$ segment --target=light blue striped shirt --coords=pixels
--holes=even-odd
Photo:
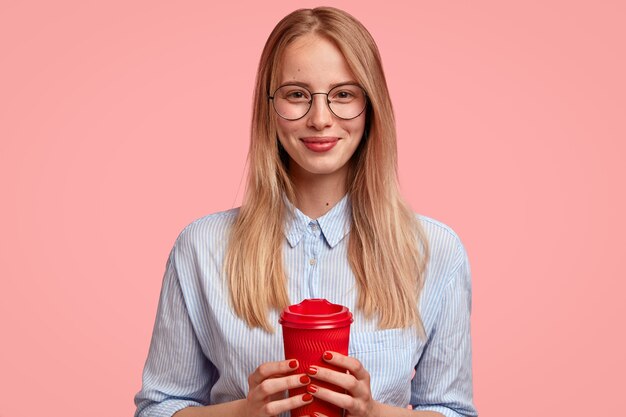
[[[286,222],[283,251],[290,301],[295,304],[307,298],[325,298],[331,302],[347,306],[355,316],[351,328],[349,354],[360,360],[371,376],[371,388],[374,400],[401,407],[412,404],[414,409],[438,411],[446,416],[477,416],[472,396],[472,375],[470,329],[471,290],[470,271],[466,253],[457,235],[447,226],[426,217],[419,217],[428,237],[431,253],[419,309],[428,337],[423,341],[410,329],[378,330],[375,322],[365,319],[356,307],[357,301],[356,283],[347,258],[347,245],[351,222],[349,197],[345,197],[323,217],[313,220],[296,209],[294,217]],[[272,311],[269,318],[276,326],[276,333],[269,334],[259,329],[251,329],[235,315],[229,304],[228,287],[221,275],[229,229],[239,210],[235,209],[200,218],[185,228],[176,241],[167,263],[152,340],[143,374],[143,387],[134,399],[137,406],[136,417],[170,416],[184,407],[221,403],[246,397],[248,385],[247,378],[262,362],[284,360],[281,327],[278,323],[278,312]],[[416,374],[411,382],[413,368]]]

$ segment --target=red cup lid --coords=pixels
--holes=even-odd
[[[279,323],[284,326],[288,327],[304,329],[328,329],[348,326],[353,322],[352,314],[347,307],[340,305],[331,303],[325,299],[306,299],[300,303],[286,307],[282,312],[280,316]]]

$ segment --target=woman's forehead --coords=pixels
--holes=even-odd
[[[279,62],[277,70],[279,84],[297,82],[315,88],[327,88],[333,85],[346,82],[354,82],[354,77],[347,61],[339,49],[332,41],[318,35],[306,35],[296,39],[287,46]]]

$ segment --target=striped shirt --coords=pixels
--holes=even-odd
[[[347,306],[355,317],[350,332],[349,354],[361,361],[370,374],[372,397],[379,402],[404,407],[410,403],[415,409],[437,411],[447,416],[477,416],[472,396],[472,375],[470,329],[471,287],[469,263],[461,241],[449,227],[426,217],[419,217],[428,238],[431,253],[420,303],[420,311],[427,338],[422,340],[410,329],[378,329],[375,322],[364,317],[357,308],[356,281],[348,262],[347,247],[351,221],[349,198],[345,197],[323,217],[313,221],[296,208],[294,217],[286,221],[283,253],[290,302],[297,303],[308,298],[324,298],[333,303]],[[136,417],[170,416],[184,407],[221,403],[246,398],[248,386],[247,377],[263,362],[284,360],[281,328],[276,310],[270,313],[270,322],[276,324],[276,333],[270,334],[258,328],[250,329],[230,308],[228,287],[221,274],[230,226],[238,213],[238,208],[204,217],[188,225],[178,237],[167,262],[152,339],[143,374],[143,387],[134,399],[137,406]]]

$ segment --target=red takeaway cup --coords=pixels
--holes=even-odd
[[[349,343],[350,325],[353,321],[352,314],[347,307],[331,303],[324,299],[306,299],[300,303],[286,307],[281,313],[279,322],[282,326],[285,358],[290,359],[297,359],[299,363],[296,373],[306,373],[310,366],[324,367],[342,372],[346,370],[331,365],[323,360],[322,356],[325,351],[332,351],[347,355]],[[291,410],[291,417],[313,416],[313,412],[318,412],[330,417],[341,417],[344,409],[319,399],[314,399],[313,403]],[[313,379],[313,384],[339,392],[344,392],[344,390],[332,384]],[[289,396],[303,395],[306,391],[306,386],[289,390]]]

